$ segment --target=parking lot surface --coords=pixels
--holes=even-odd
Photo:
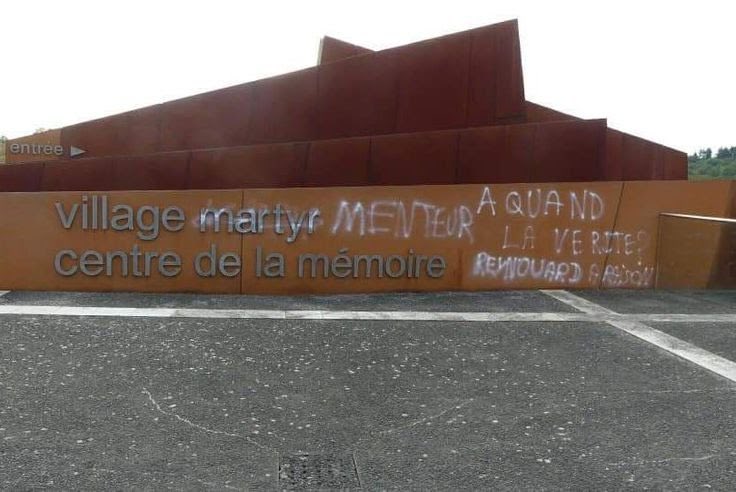
[[[0,489],[106,490],[110,489],[261,490],[297,489],[617,489],[621,488],[734,489],[736,481],[736,291],[506,291],[498,292],[279,297],[18,292],[0,294]]]

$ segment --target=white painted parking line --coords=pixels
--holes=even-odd
[[[586,306],[587,312],[449,312],[427,311],[365,311],[343,310],[264,310],[240,309],[151,308],[31,305],[0,304],[0,315],[130,317],[175,318],[230,319],[315,320],[344,320],[367,321],[373,320],[406,321],[477,322],[581,322],[608,323],[616,321],[635,322],[696,322],[729,323],[736,325],[736,314],[619,314],[601,307],[597,309]],[[579,298],[574,301],[576,306],[586,307]],[[567,300],[571,299],[555,291],[555,295]]]
[[[176,310],[167,308],[135,308],[101,307],[63,306],[43,305],[0,305],[0,314],[36,315],[47,316],[94,316],[117,317],[153,317],[157,318],[166,317],[172,317]]]
[[[645,323],[667,322],[712,323],[733,323],[736,329],[736,313],[730,314],[668,314],[626,314],[616,315],[614,319],[624,319],[630,321],[637,321]]]
[[[9,293],[11,291],[4,291],[0,290],[0,297],[2,297]]]
[[[637,321],[631,319],[632,315],[621,315],[611,310],[566,291],[558,290],[543,290],[542,292],[568,305],[588,314],[607,314],[605,322],[638,338],[652,344],[661,349],[680,357],[730,380],[736,382],[736,363],[675,337]],[[726,314],[727,322],[736,322],[736,316]],[[679,315],[679,319],[686,320],[688,315]]]
[[[478,312],[440,312],[418,311],[351,311],[329,310],[261,310],[239,309],[138,308],[67,306],[23,305],[0,305],[0,315],[80,316],[125,317],[181,318],[238,319],[271,319],[310,320],[356,320],[431,321],[510,322],[589,321],[590,316],[580,313],[559,313],[553,312],[531,313],[505,312],[494,313]]]
[[[584,313],[591,314],[597,314],[618,315],[618,313],[592,302],[564,290],[542,290],[541,292],[562,302]]]

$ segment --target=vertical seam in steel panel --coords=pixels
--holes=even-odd
[[[473,86],[472,67],[472,56],[474,44],[474,36],[471,34],[469,34],[469,43],[467,59],[467,76],[466,99],[464,121],[464,125],[466,128],[469,127],[469,116],[471,100],[471,91]]]
[[[363,185],[369,185],[374,184],[373,173],[373,167],[372,155],[374,138],[369,136],[369,144],[367,160],[366,171],[366,181]]]
[[[315,96],[313,104],[311,120],[312,130],[309,134],[311,136],[310,141],[322,139],[321,131],[319,123],[320,121],[320,76],[322,68],[319,64],[315,67]],[[302,178],[302,183],[305,181]]]
[[[246,277],[244,263],[245,265],[244,256],[244,245],[247,234],[241,234],[240,247],[240,256],[241,262],[240,279],[238,289],[238,291],[241,295],[244,294],[245,290],[244,286]],[[240,189],[240,207],[241,211],[244,207],[245,199],[245,189]]]
[[[454,183],[457,184],[459,183],[459,171],[460,165],[459,161],[460,151],[460,147],[461,131],[457,131],[456,134],[455,143],[456,147],[455,151],[454,168],[455,166],[454,173]]]
[[[186,189],[192,189],[192,160],[194,151],[187,151],[186,170]]]
[[[657,242],[655,250],[655,275],[654,288],[659,288],[660,266],[660,252],[662,241],[661,243],[662,227],[662,216],[660,211],[657,217]]]
[[[308,163],[311,150],[312,141],[308,141],[306,144],[306,148],[304,152],[303,163],[302,161],[301,178],[298,185],[301,187],[305,187]]]
[[[533,178],[535,163],[535,158],[539,125],[538,123],[535,123],[533,127],[532,134],[532,140],[530,148],[528,152],[527,159],[528,167],[527,172],[526,183],[533,183]],[[508,134],[508,127],[505,132]]]
[[[616,229],[622,203],[622,200],[626,183],[622,181],[620,185],[619,197],[615,213],[614,218],[613,224],[611,230],[612,234]],[[602,288],[605,271],[609,263],[611,252],[607,252],[604,261],[603,268],[601,269],[600,276],[598,280],[598,289]]]
[[[399,124],[399,118],[401,99],[401,51],[397,50],[396,52],[392,52],[390,56],[393,58],[394,89],[394,109],[393,128],[389,134],[396,134]]]
[[[46,162],[42,162],[40,166],[40,170],[39,171],[36,185],[32,191],[37,192],[43,191],[41,189],[43,180],[43,176],[45,171],[46,166]]]
[[[163,113],[163,104],[156,105],[157,109],[156,114],[157,114],[156,131],[157,135],[156,136],[156,142],[155,147],[159,153],[162,151],[162,135]]]

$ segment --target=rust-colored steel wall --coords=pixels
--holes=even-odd
[[[41,188],[41,182],[45,166],[43,163],[25,163],[21,165],[4,165],[0,166],[0,192],[28,192],[39,191]]]
[[[579,118],[553,109],[527,100],[525,104],[527,122],[550,122],[554,121],[577,120]]]
[[[396,123],[398,99],[396,72],[398,54],[392,50],[367,56],[354,57],[340,62],[323,65],[319,67],[319,103],[318,126],[320,138],[329,138],[393,133]]]
[[[598,179],[613,180],[684,180],[688,178],[687,155],[683,152],[613,129],[609,128],[606,135],[606,152],[603,177]],[[579,120],[575,117],[526,100],[526,117],[528,122],[545,122]]]
[[[660,245],[657,257],[657,278],[656,287],[661,288],[685,288],[695,285],[711,288],[736,288],[736,221],[724,219],[699,217],[662,215],[659,221],[659,241]]]
[[[190,187],[196,189],[214,189],[256,187],[277,187],[281,188],[301,186],[309,148],[307,143],[295,144],[270,144],[228,149],[191,152],[191,166]]]
[[[650,141],[609,128],[607,137],[606,152],[606,179],[639,180],[684,180],[688,179],[687,157],[685,153],[660,145]]]
[[[40,142],[61,144],[66,158],[72,145],[86,150],[85,157],[141,155],[173,151],[240,147],[245,145],[325,140],[361,136],[379,136],[400,133],[526,123],[581,122],[575,117],[525,100],[517,22],[511,21],[377,52],[331,38],[323,39],[318,67],[312,68],[202,94],[11,141],[8,149],[15,143]],[[370,163],[367,173],[360,164],[356,171],[341,169],[334,174],[323,167],[330,156],[322,153],[322,165],[309,158],[309,175],[285,177],[285,170],[268,170],[263,177],[238,182],[243,186],[258,183],[270,186],[349,184],[409,184],[488,181],[675,180],[688,178],[686,154],[609,128],[606,134],[602,154],[591,129],[583,126],[560,135],[559,129],[551,126],[536,131],[528,153],[498,145],[505,153],[486,158],[514,157],[513,162],[493,168],[479,165],[472,152],[488,146],[468,137],[456,145],[458,154],[471,154],[459,163],[455,180],[448,179],[448,163],[440,166],[444,171],[434,177],[425,176],[430,169],[397,168],[382,161]],[[92,186],[91,178],[54,178],[47,181],[53,188],[67,189],[67,181]],[[8,163],[52,160],[49,156],[8,154]],[[447,139],[443,137],[417,136],[407,139],[406,148],[396,148],[397,155],[408,153],[413,141]],[[530,140],[524,129],[508,128],[501,133]],[[395,140],[375,138],[380,155]],[[568,161],[543,158],[559,151],[560,146],[570,147],[562,153]],[[443,144],[441,152],[429,160],[450,159]],[[16,185],[27,190],[33,180],[19,179]],[[156,182],[151,187],[157,188],[163,177],[151,176],[150,169],[144,173]],[[497,141],[501,134],[487,129],[486,133]],[[104,176],[98,187],[108,187],[109,176]],[[327,144],[326,149],[348,144]],[[582,164],[584,155],[593,165]],[[219,162],[225,154],[221,154],[212,162]]]
[[[627,251],[625,237],[618,237],[608,259],[608,266],[612,273],[601,281],[601,287],[638,287],[640,279],[631,277],[631,272],[641,271],[641,265],[652,265],[656,263],[657,230],[660,212],[701,215],[719,217],[724,217],[730,206],[729,201],[734,188],[734,181],[691,182],[685,181],[639,181],[624,183],[620,205],[616,220],[616,230],[631,235]],[[694,279],[686,282],[692,287],[706,288],[707,284],[699,283]]]
[[[85,149],[88,157],[110,156],[266,143],[274,143],[399,132],[411,132],[524,121],[525,108],[517,23],[511,21],[400,47],[359,55],[303,70],[74,125],[61,129],[61,143]]]
[[[61,134],[60,130],[50,130],[23,137],[6,142],[5,151],[6,164],[12,164],[28,162],[55,160],[69,157],[67,152],[60,156],[50,152],[51,148],[61,144]],[[13,145],[22,146],[25,144],[29,145],[44,146],[43,150],[39,149],[36,153],[30,152],[14,152],[12,149]]]
[[[268,144],[122,157],[87,158],[47,163],[30,173],[23,173],[24,165],[12,166],[16,172],[0,173],[0,185],[6,191],[61,191],[135,189],[206,189],[268,187],[397,185],[583,181],[603,180],[604,170],[605,120],[577,120],[537,124],[510,125],[465,129],[353,138],[297,143]]]
[[[158,291],[250,293],[361,292],[412,290],[479,290],[509,288],[650,288],[655,285],[657,253],[681,241],[699,240],[681,229],[675,239],[657,234],[659,213],[668,211],[715,215],[730,208],[735,182],[650,182],[564,183],[387,187],[79,193],[0,193],[0,228],[9,240],[0,242],[0,289]],[[691,274],[676,280],[681,287],[705,287],[712,276],[713,257],[699,252],[690,266]],[[181,270],[170,277],[163,276],[156,260],[168,252],[181,256]],[[166,229],[162,225],[166,207],[180,206],[182,215]],[[129,227],[118,217],[127,206],[135,218]],[[88,275],[76,270],[86,252]],[[213,275],[206,254],[213,251],[217,259]],[[230,253],[230,266],[220,267],[219,257]],[[121,255],[129,257],[127,275],[123,275]],[[195,258],[202,259],[200,274],[194,271]],[[146,251],[152,264],[149,273],[145,275]],[[355,259],[355,255],[378,255],[382,258]],[[231,260],[240,258],[242,268],[235,270]],[[284,261],[283,273],[279,271],[279,257]],[[120,231],[109,230],[115,220]],[[371,265],[371,277],[366,274],[365,265]],[[404,267],[417,264],[412,273]],[[54,270],[55,257],[61,273]]]
[[[318,57],[318,64],[323,64],[332,62],[358,55],[372,52],[372,50],[331,37],[326,36],[321,39]]]

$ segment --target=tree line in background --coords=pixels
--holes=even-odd
[[[688,172],[690,180],[725,179],[736,179],[736,146],[732,147],[722,147],[716,150],[715,157],[711,148],[703,149],[688,156]],[[5,136],[0,136],[0,164],[5,164],[5,147],[7,139]],[[43,129],[38,129],[36,132],[46,131]]]
[[[702,149],[688,157],[688,164],[689,178],[692,180],[717,179],[736,179],[736,147],[720,147],[714,155],[712,148]]]

